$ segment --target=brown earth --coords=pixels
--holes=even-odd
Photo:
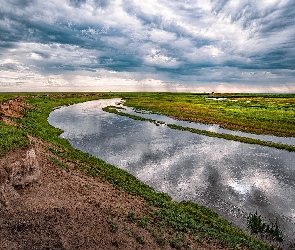
[[[57,157],[47,150],[50,145],[35,138],[30,138],[39,165],[40,179],[24,186],[15,185],[12,192],[6,196],[6,200],[0,204],[0,249],[172,249],[168,243],[162,248],[148,230],[140,227],[137,222],[129,219],[131,213],[133,218],[141,218],[149,212],[144,201],[139,197],[129,195],[116,189],[109,184],[92,177],[76,169],[74,164],[68,164],[69,169],[64,169],[54,163],[50,157]],[[7,165],[19,162],[26,158],[28,150],[20,149],[9,153],[0,160],[0,173],[3,178]],[[209,244],[204,241],[200,244],[191,243],[191,247],[196,247],[200,249],[225,249],[216,244]],[[58,159],[61,163],[63,159]]]
[[[59,158],[47,149],[54,147],[48,143],[36,138],[30,137],[31,145],[30,149],[20,149],[10,152],[0,159],[0,249],[105,249],[172,249],[168,242],[164,246],[160,246],[152,235],[150,230],[139,226],[137,218],[142,218],[150,213],[145,202],[139,197],[130,195],[113,187],[109,184],[86,174],[74,163],[69,163]],[[26,105],[20,98],[1,105],[2,121],[9,121],[9,116],[22,117],[21,110]],[[220,245],[204,240],[197,242],[190,241],[193,236],[187,235],[187,240],[191,242],[190,249],[227,249]],[[171,236],[166,235],[166,240]],[[29,153],[32,157],[28,158]],[[23,181],[20,176],[24,177]]]
[[[102,182],[79,171],[62,169],[54,164],[49,158],[54,156],[44,149],[44,143],[31,137],[35,144],[34,148],[41,173],[40,183],[32,183],[24,187],[15,187],[16,195],[8,198],[7,205],[1,205],[0,227],[1,243],[1,249],[134,249],[138,248],[142,249],[157,248],[156,241],[139,227],[134,227],[127,221],[121,221],[117,231],[113,233],[115,225],[120,218],[125,218],[130,211],[137,215],[144,212],[145,208],[144,202],[139,198],[128,195],[113,188],[110,184]],[[17,150],[6,155],[0,162],[0,168],[4,168],[6,164],[11,164],[16,161],[21,161],[26,156],[26,150]],[[145,241],[145,246],[141,246],[136,240],[136,236],[142,236]],[[123,232],[129,230],[130,236]]]
[[[11,117],[18,118],[23,118],[23,111],[25,107],[29,108],[33,108],[32,106],[23,101],[24,99],[24,97],[17,97],[17,98],[3,102],[0,103],[0,122],[1,120],[3,121],[7,124],[12,125],[17,125],[10,119]]]

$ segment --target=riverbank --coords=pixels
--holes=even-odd
[[[39,179],[23,187],[13,186],[15,196],[10,195],[1,207],[2,219],[1,236],[9,246],[24,244],[30,242],[41,246],[50,245],[50,249],[58,249],[62,247],[66,249],[100,249],[102,245],[107,249],[175,249],[272,249],[232,226],[212,211],[196,204],[186,202],[180,203],[173,202],[167,195],[156,192],[129,174],[97,159],[72,148],[66,141],[58,137],[61,131],[48,125],[47,118],[50,112],[56,107],[99,98],[110,98],[110,95],[82,95],[78,96],[74,94],[52,95],[45,95],[27,96],[26,100],[15,101],[21,103],[29,103],[30,106],[11,104],[11,108],[22,106],[19,110],[23,117],[11,116],[2,112],[2,121],[10,120],[11,124],[0,123],[6,132],[1,134],[1,143],[2,167],[12,159],[20,162],[25,158],[28,147],[34,150],[41,174]],[[9,222],[7,218],[14,218]]]

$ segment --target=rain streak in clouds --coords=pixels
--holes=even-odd
[[[150,0],[146,1],[124,0],[68,0],[64,1],[52,0],[45,1],[29,0],[0,0],[0,91],[64,90],[123,91],[181,91],[252,92],[295,92],[295,2],[291,0],[221,0],[217,1],[201,0],[197,1],[187,0]]]

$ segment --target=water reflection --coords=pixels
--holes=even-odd
[[[156,189],[168,193],[175,201],[190,200],[210,207],[245,230],[245,221],[248,213],[257,211],[261,214],[274,220],[278,218],[279,224],[285,233],[294,239],[295,231],[295,213],[294,209],[295,201],[295,153],[257,145],[253,145],[195,134],[185,131],[172,130],[165,126],[157,126],[153,123],[138,121],[101,111],[102,106],[114,105],[118,100],[114,99],[88,102],[58,109],[51,113],[48,119],[50,124],[63,130],[62,137],[68,139],[72,146],[93,155],[129,172]]]

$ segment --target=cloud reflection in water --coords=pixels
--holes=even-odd
[[[98,157],[116,166],[126,170],[157,190],[168,193],[175,201],[190,200],[210,207],[245,230],[245,220],[248,213],[257,211],[264,216],[276,219],[281,223],[283,230],[292,238],[295,234],[295,220],[294,216],[295,196],[295,153],[283,150],[204,136],[184,131],[173,130],[165,126],[157,126],[149,122],[137,121],[128,118],[106,113],[100,109],[104,106],[113,105],[119,100],[98,100],[61,108],[51,113],[48,120],[50,124],[65,131],[61,136],[69,140],[72,146]]]

